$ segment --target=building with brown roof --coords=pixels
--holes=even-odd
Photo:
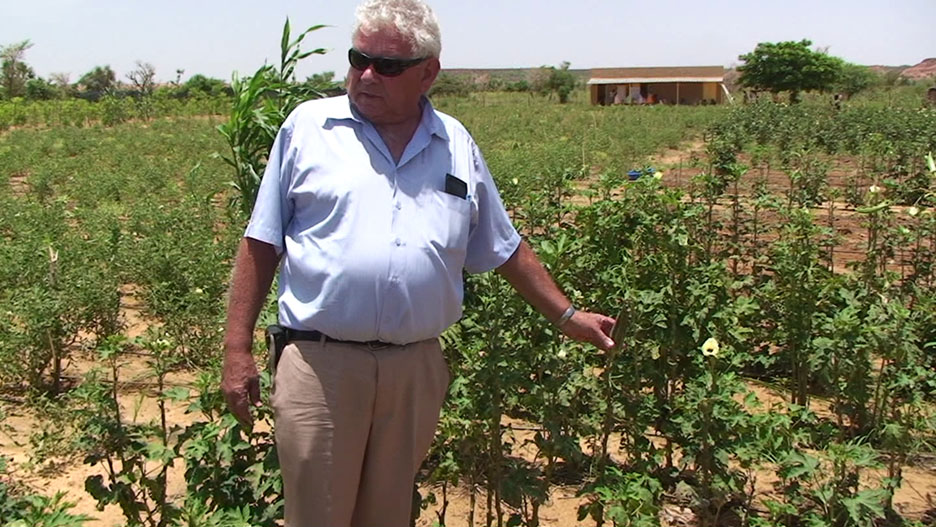
[[[592,69],[588,83],[592,104],[630,104],[658,103],[694,105],[699,104],[718,104],[731,97],[724,85],[725,69],[721,66],[692,66],[686,67],[601,68]]]

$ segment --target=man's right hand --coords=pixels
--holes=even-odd
[[[234,270],[229,288],[228,317],[225,333],[225,354],[222,375],[221,389],[229,409],[245,427],[253,424],[249,405],[260,406],[260,383],[256,363],[252,355],[253,331],[259,314],[270,288],[279,259],[274,245],[246,237],[241,241],[235,261]]]
[[[260,398],[260,382],[256,363],[249,349],[245,351],[236,351],[228,350],[225,354],[222,376],[221,389],[228,407],[241,424],[245,426],[251,426],[253,421],[250,411],[249,405],[257,407],[261,405]]]

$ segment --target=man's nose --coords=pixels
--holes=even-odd
[[[373,64],[370,64],[361,74],[361,79],[370,82],[376,81],[379,74],[375,70]]]

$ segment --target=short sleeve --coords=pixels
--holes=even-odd
[[[296,152],[291,148],[292,136],[292,120],[288,119],[278,132],[271,149],[245,236],[271,244],[276,248],[277,254],[281,254],[285,248],[284,238],[287,227],[293,215],[293,203],[289,197],[289,193]]]
[[[470,273],[482,273],[499,267],[513,255],[520,243],[521,237],[513,225],[505,209],[490,172],[476,144],[472,141],[471,147],[472,161],[471,165],[473,188],[472,200],[476,203],[476,212],[473,216],[469,232],[465,268]]]

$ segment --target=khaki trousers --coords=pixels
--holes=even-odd
[[[411,518],[412,492],[415,475],[431,444],[449,381],[449,373],[437,338],[402,346],[372,347],[366,344],[296,341],[285,347],[277,368],[271,402],[275,415],[275,436],[284,484],[286,527],[407,527]]]

